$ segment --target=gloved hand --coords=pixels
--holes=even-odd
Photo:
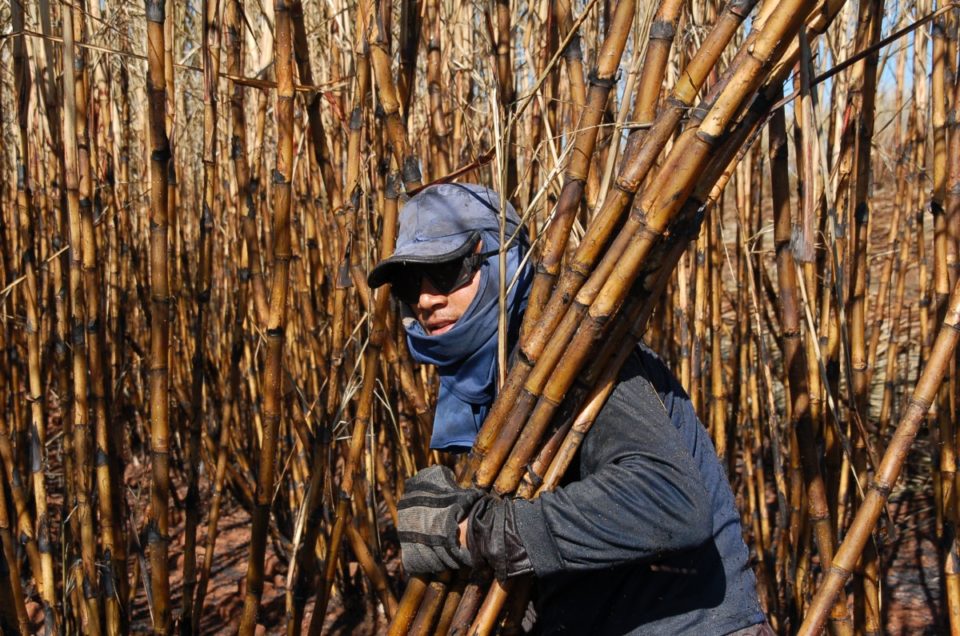
[[[401,555],[404,568],[409,574],[421,574],[436,573],[465,566],[472,567],[472,561],[469,550],[461,547],[458,540],[458,523],[465,518],[472,506],[484,494],[477,488],[461,488],[456,482],[453,472],[445,466],[438,465],[424,469],[406,481],[404,494],[398,504],[398,534],[401,545]]]
[[[475,566],[485,563],[492,569],[497,579],[502,582],[511,577],[533,572],[533,567],[519,533],[515,516],[515,502],[508,498],[500,498],[490,494],[486,494],[474,504],[469,514],[468,535],[467,543]]]

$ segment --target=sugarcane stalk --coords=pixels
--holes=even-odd
[[[263,588],[265,550],[275,479],[275,470],[278,435],[283,415],[281,389],[283,373],[283,348],[287,323],[287,303],[290,262],[292,256],[290,227],[294,148],[294,129],[293,42],[291,6],[287,0],[275,0],[275,67],[277,82],[277,154],[274,175],[274,210],[272,227],[273,249],[273,273],[270,292],[269,313],[265,331],[266,347],[266,364],[264,372],[263,402],[264,424],[253,513],[251,539],[240,633],[246,636],[254,634]]]
[[[93,67],[97,96],[95,118],[97,132],[94,156],[100,155],[96,165],[99,188],[93,195],[95,206],[99,202],[104,208],[94,222],[94,226],[102,225],[101,241],[104,264],[99,268],[100,286],[107,289],[97,336],[102,352],[100,356],[103,409],[97,424],[96,434],[97,474],[101,517],[109,527],[105,532],[105,543],[110,543],[109,561],[105,570],[105,583],[115,587],[113,593],[118,599],[118,608],[111,607],[110,611],[119,610],[119,630],[125,631],[129,622],[129,607],[122,601],[130,595],[126,568],[128,539],[125,524],[123,485],[124,458],[123,449],[125,440],[123,427],[111,425],[116,419],[118,412],[116,394],[112,389],[122,372],[118,363],[123,359],[115,349],[124,347],[112,335],[118,333],[120,298],[120,259],[121,227],[125,221],[124,207],[129,201],[128,184],[118,185],[116,177],[118,160],[116,156],[119,149],[115,141],[123,136],[116,128],[116,115],[111,100],[112,75],[104,63]],[[107,7],[102,11],[98,2],[88,8],[91,19],[98,22],[104,19]],[[121,84],[127,79],[121,71]],[[112,18],[115,14],[109,12],[106,16]]]
[[[757,363],[751,373],[749,380],[751,384],[750,390],[752,398],[751,414],[754,424],[753,428],[755,435],[759,436],[760,432],[759,420],[760,416],[758,378],[762,376],[766,388],[767,406],[776,491],[782,525],[787,527],[787,487],[780,450],[781,443],[779,432],[780,424],[772,389],[773,384],[770,371],[770,357],[766,347],[766,340],[760,315],[760,305],[758,299],[758,283],[751,254],[746,253],[749,245],[745,242],[740,244],[743,252],[742,262],[747,276],[749,296],[756,327],[751,331],[755,338],[748,342],[749,353],[753,359],[752,352],[755,346]],[[783,623],[777,624],[782,618],[783,600],[778,593],[774,600],[778,609],[775,617],[770,617],[770,623],[776,628],[782,628]],[[758,485],[758,505],[764,506],[760,494],[767,489],[762,479]],[[763,567],[758,574],[758,578],[767,575]],[[753,233],[758,232],[758,225],[750,228]],[[799,486],[800,480],[794,482]],[[788,577],[791,570],[787,569]],[[792,445],[796,447],[795,440]]]
[[[711,384],[710,388],[711,402],[711,427],[715,434],[717,455],[727,467],[732,465],[734,453],[729,447],[733,432],[727,430],[727,396],[724,379],[721,330],[718,326],[721,320],[721,283],[719,274],[722,270],[720,217],[714,212],[709,219],[709,242],[712,283],[710,297],[711,329]],[[762,482],[763,469],[762,462],[758,467],[759,478]],[[766,521],[765,506],[761,506],[761,518]],[[760,401],[754,400],[758,408]],[[762,551],[759,551],[762,565]]]
[[[947,247],[957,244],[960,250],[960,71],[955,65],[952,70],[954,79],[949,111],[946,120],[946,126],[949,140],[947,150],[947,180],[945,196],[945,214],[947,221],[948,235],[952,240]],[[952,255],[956,260],[947,263],[950,280],[954,283],[960,271],[960,256],[948,252],[948,258]],[[959,63],[956,48],[960,45],[954,29],[954,34],[950,42],[952,46],[948,57],[948,61]],[[958,21],[954,20],[954,28]]]
[[[375,591],[383,606],[388,619],[392,619],[396,613],[397,601],[389,588],[382,563],[378,563],[360,533],[352,523],[348,523],[346,530],[348,540],[353,551],[373,586]]]
[[[525,192],[519,195],[523,201],[536,199],[544,186],[546,174],[550,173],[549,161],[544,155],[551,156],[554,149],[551,138],[554,128],[556,107],[552,103],[557,87],[558,74],[552,71],[540,86],[539,93],[533,101],[528,125],[529,137],[526,154],[527,164],[523,181]],[[531,47],[536,49],[534,56],[534,73],[536,77],[543,77],[548,65],[554,58],[558,44],[556,27],[553,11],[553,3],[549,0],[536,0],[532,5],[535,9],[538,19],[536,24],[531,24],[529,35],[532,43]],[[535,223],[527,223],[528,231],[531,236],[537,236],[541,231],[534,227]],[[546,110],[547,118],[543,118]],[[545,183],[549,183],[548,176]]]
[[[33,518],[29,509],[29,494],[24,487],[28,482],[22,474],[17,461],[17,454],[13,444],[14,432],[10,430],[6,419],[0,419],[0,468],[4,469],[1,473],[6,479],[9,487],[18,534],[18,539],[24,546],[27,556],[27,561],[35,572],[41,567],[41,558],[36,539],[33,535]]]
[[[310,629],[311,634],[319,634],[333,579],[334,568],[339,554],[339,545],[350,508],[355,473],[365,446],[365,438],[373,406],[373,392],[376,384],[383,343],[386,337],[386,316],[390,301],[389,288],[380,288],[377,292],[371,320],[370,337],[364,357],[364,377],[360,392],[349,450],[339,489],[335,524],[329,540],[324,580],[318,593]],[[407,189],[420,186],[419,162],[411,152],[406,141],[406,133],[399,115],[399,104],[386,53],[382,26],[377,17],[376,36],[371,47],[372,66],[377,79],[377,93],[387,115],[386,127],[391,140],[397,165],[402,166],[401,177]],[[387,258],[396,240],[397,222],[397,193],[393,192],[386,197],[392,203],[385,206],[381,242],[380,259]]]
[[[562,52],[565,63],[568,82],[568,88],[572,102],[569,113],[571,123],[575,122],[580,118],[580,113],[586,102],[586,85],[584,81],[583,58],[580,34],[578,30],[572,33],[572,37]],[[555,19],[559,35],[571,34],[574,28],[571,5],[569,0],[552,0]]]
[[[415,78],[417,59],[419,49],[420,31],[423,23],[420,19],[420,4],[414,0],[404,0],[400,3],[399,36],[398,46],[399,58],[399,76],[397,89],[402,103],[402,110],[405,114],[409,112],[415,89]],[[454,142],[454,148],[459,145]]]
[[[164,53],[165,41],[164,23],[166,18],[163,0],[145,0],[148,29],[148,67],[149,129],[151,149],[150,250],[151,345],[149,362],[152,478],[150,517],[148,524],[154,628],[155,633],[168,634],[170,627],[170,598],[168,565],[169,521],[169,416],[168,410],[169,374],[168,366],[170,301],[168,218],[168,165],[172,159],[166,130],[167,102]]]
[[[703,393],[702,380],[704,361],[703,353],[707,319],[706,314],[709,289],[709,270],[706,256],[708,237],[705,233],[698,236],[692,248],[692,265],[694,272],[692,277],[691,290],[693,301],[692,320],[693,324],[690,352],[690,382],[687,390],[695,413],[710,426],[710,422],[703,414]],[[738,210],[742,210],[743,206],[738,204]],[[738,193],[742,192],[742,188],[738,188]]]
[[[203,398],[205,381],[205,322],[211,294],[212,263],[214,250],[212,233],[217,215],[218,121],[218,86],[220,63],[220,5],[218,0],[206,0],[203,5],[204,29],[202,48],[204,83],[203,196],[198,222],[199,231],[197,276],[194,285],[194,299],[196,306],[193,335],[195,349],[192,362],[191,409],[188,434],[186,438],[186,477],[187,483],[183,562],[183,600],[179,631],[185,635],[193,630],[194,597],[196,586],[196,534],[200,519],[199,478],[202,419],[204,411]]]
[[[426,21],[429,31],[427,46],[427,91],[429,96],[430,130],[434,141],[431,145],[433,151],[431,164],[431,173],[432,177],[444,176],[450,172],[450,161],[449,132],[445,122],[442,91],[441,50],[441,24],[439,6],[439,0],[427,0],[426,5]]]
[[[538,323],[560,269],[573,222],[580,207],[600,125],[622,56],[635,12],[635,1],[623,0],[617,3],[608,32],[598,53],[595,67],[591,73],[589,95],[580,111],[571,153],[564,174],[564,182],[553,218],[546,231],[546,237],[536,269],[521,330],[521,340]],[[682,0],[666,0],[660,8],[676,6],[673,13],[678,13]],[[664,19],[671,28],[669,35],[672,40],[672,25],[669,12]]]
[[[867,364],[869,377],[868,382],[872,379],[877,366],[877,356],[883,323],[887,318],[891,288],[899,279],[900,270],[896,271],[897,279],[894,278],[894,271],[897,260],[899,237],[901,230],[901,220],[904,216],[906,182],[905,149],[903,143],[903,117],[897,116],[894,122],[894,137],[898,142],[895,170],[896,190],[895,194],[893,216],[887,238],[887,253],[884,259],[876,299],[879,317],[871,329],[867,355]],[[900,83],[904,77],[907,55],[906,47],[897,54],[895,75]],[[899,113],[903,112],[903,91],[898,83],[895,95],[894,112]]]
[[[335,172],[330,154],[327,150],[327,134],[324,128],[320,110],[321,93],[314,93],[307,98],[307,111],[315,162],[321,173],[323,185],[327,192],[329,204],[334,210],[342,205],[342,193],[339,186],[339,179]],[[292,15],[294,31],[294,51],[301,84],[310,85],[315,83],[309,57],[309,49],[306,30],[304,22],[303,5],[301,0],[292,0]]]
[[[656,117],[659,96],[669,61],[669,55],[674,38],[683,2],[676,0],[664,0],[660,5],[650,27],[644,63],[637,85],[636,98],[631,116],[632,123],[637,126],[652,125]],[[642,141],[644,128],[639,128],[630,135]]]
[[[287,634],[300,634],[304,606],[309,597],[309,588],[315,572],[315,547],[322,528],[321,506],[326,475],[325,466],[329,449],[329,441],[322,439],[330,435],[326,428],[320,431],[321,440],[315,444],[312,465],[311,478],[302,504],[304,523],[299,523],[294,537],[293,566],[288,574],[287,611]]]
[[[5,574],[4,587],[8,586],[14,607],[18,630],[21,636],[26,636],[31,633],[25,602],[16,547],[11,526],[8,505],[5,492],[0,488],[0,543],[2,543],[2,563],[0,563],[0,573]],[[4,465],[7,460],[3,460]]]
[[[945,317],[908,405],[887,448],[844,540],[837,551],[812,601],[804,621],[797,633],[803,636],[817,634],[822,629],[829,609],[840,590],[849,578],[882,512],[890,493],[896,482],[917,432],[935,398],[940,385],[955,352],[960,334],[960,288],[955,287],[946,309]]]
[[[900,238],[894,268],[897,278],[897,285],[894,297],[894,311],[891,319],[889,336],[887,340],[887,348],[884,378],[884,387],[880,411],[878,417],[878,435],[883,436],[890,421],[892,412],[895,386],[895,376],[899,351],[897,339],[900,333],[900,325],[906,289],[906,266],[908,259],[911,233],[909,227],[909,222],[902,225],[906,230],[905,234]],[[911,200],[907,195],[906,200]]]
[[[232,417],[225,417],[217,439],[217,450],[211,500],[208,518],[208,525],[204,556],[197,583],[191,625],[192,633],[199,633],[206,595],[216,552],[216,544],[219,533],[218,524],[220,519],[228,452],[230,448],[231,423],[236,420],[235,425],[239,427],[238,407],[239,389],[239,366],[242,349],[235,344],[232,350],[229,386],[231,391],[230,410]],[[238,322],[242,324],[242,315]]]
[[[313,552],[321,525],[321,504],[325,472],[322,467],[327,455],[329,441],[324,441],[316,447],[311,481],[303,508],[306,521],[303,541],[296,545],[305,549],[302,558],[297,559],[299,571],[293,589],[292,597],[288,602],[288,611],[293,613],[288,632],[299,633],[299,627],[314,571]],[[399,194],[399,176],[395,174],[388,178],[385,196],[383,239],[381,254],[384,259],[389,253],[387,246],[392,245],[396,238],[397,202]],[[379,316],[380,324],[372,327],[371,340],[368,346],[377,349],[390,340],[386,336],[386,303],[390,300],[388,294],[382,300],[379,295],[371,312],[375,319]],[[341,522],[341,510],[338,502],[336,525],[328,543],[327,560],[323,585],[328,585],[326,576],[330,575],[329,584],[332,585],[332,576],[338,555],[341,536],[336,529],[339,524],[342,533],[348,524]],[[377,368],[367,366],[365,373],[372,374],[370,382],[375,382]],[[318,601],[327,602],[329,590],[321,595],[318,591]],[[361,399],[371,399],[367,409],[372,408],[372,392],[368,397],[362,393]],[[315,611],[313,615],[323,617],[324,613]],[[396,607],[391,607],[391,619],[396,611]],[[324,431],[320,433],[324,438],[330,434]],[[311,626],[313,630],[316,619],[312,619]],[[374,330],[378,341],[374,344]]]
[[[934,219],[934,275],[935,297],[938,320],[942,320],[942,311],[947,297],[945,291],[953,287],[957,279],[957,216],[948,216],[946,207],[950,165],[956,161],[947,155],[955,141],[949,137],[947,110],[955,107],[947,104],[953,96],[953,87],[948,84],[953,72],[955,53],[950,53],[947,41],[948,15],[940,15],[932,24],[933,34],[932,113],[933,135],[933,189],[930,206]],[[940,504],[942,508],[943,524],[941,543],[946,593],[945,611],[952,634],[960,634],[960,557],[957,534],[959,493],[956,486],[956,447],[954,414],[956,410],[956,362],[948,368],[938,396],[937,413],[940,436],[940,477],[941,481]]]
[[[75,55],[75,41],[81,26],[74,21],[79,8],[63,3],[62,8],[64,51],[64,115],[63,120],[65,180],[67,196],[69,239],[69,278],[70,338],[73,350],[73,441],[75,455],[77,513],[80,527],[83,568],[83,614],[84,630],[96,635],[101,632],[98,575],[96,564],[96,540],[92,499],[90,452],[91,433],[89,424],[88,397],[89,386],[86,329],[87,320],[83,286],[83,225],[81,207],[81,185],[89,186],[89,168],[82,170],[80,164],[86,156],[81,156],[79,135],[85,131],[85,116],[79,114],[77,110],[86,108],[82,56]],[[88,197],[84,203],[91,204]]]
[[[811,333],[806,337],[807,349],[785,343],[784,354],[790,380],[791,402],[790,417],[794,426],[795,436],[807,499],[808,517],[821,562],[828,568],[834,552],[835,538],[830,510],[834,509],[829,500],[829,488],[820,467],[814,427],[821,414],[814,399],[819,398],[820,376],[815,347],[815,335]],[[820,155],[810,88],[811,73],[809,47],[801,41],[801,90],[806,100],[803,105],[803,136],[804,184],[800,230],[804,240],[789,258],[778,259],[778,274],[780,278],[782,303],[781,316],[785,337],[788,331],[799,333],[801,298],[799,284],[813,280],[816,265],[813,256],[814,236],[811,229],[815,220],[819,203],[818,182],[821,173],[817,168]],[[844,599],[837,599],[831,615],[831,632],[837,634],[849,633],[852,628]],[[803,264],[804,282],[797,274],[786,269],[793,260]],[[781,237],[787,232],[791,232],[789,222],[782,219]],[[828,322],[829,310],[824,303],[824,322]]]
[[[385,127],[397,164],[400,168],[404,185],[407,190],[412,190],[422,186],[422,180],[419,168],[419,162],[408,143],[404,123],[399,111],[400,103],[390,64],[389,45],[386,35],[387,28],[382,15],[378,12],[374,17],[372,26],[373,36],[370,40],[370,50],[371,66],[376,79],[377,94],[381,105],[385,112]]]
[[[409,580],[396,613],[388,628],[388,636],[399,636],[408,634],[419,610],[423,606],[422,602],[430,584],[426,577],[414,576]]]
[[[817,234],[828,216],[824,211],[825,169],[821,166],[822,156],[814,102],[815,94],[811,89],[812,71],[808,46],[803,46],[801,73],[795,81],[801,95],[801,104],[796,113],[800,128],[798,153],[804,181],[797,234],[800,239],[794,243],[794,256],[802,270],[794,279],[808,290],[818,290],[818,281],[823,280],[821,298],[812,292],[804,298],[810,316],[821,315],[819,336],[828,344],[828,351],[836,352],[836,338],[829,342],[830,331],[834,324],[831,319],[832,296],[829,285],[825,279],[831,275],[824,258],[816,258]],[[843,474],[840,443],[833,427],[824,427],[826,504],[833,517],[833,529],[828,533],[820,521],[814,521],[818,550],[832,552],[832,540],[830,547],[824,542],[828,535],[837,533],[842,506],[838,485]],[[811,422],[818,423],[824,419],[823,396],[824,383],[832,393],[835,387],[821,377],[818,346],[818,333],[811,323],[804,340],[804,354],[807,361],[807,393]],[[846,608],[838,604],[834,612],[834,629],[845,628],[848,622]],[[802,467],[805,460],[801,459],[810,440],[796,435],[798,459]],[[805,586],[806,581],[799,579],[797,593]],[[822,506],[818,503],[817,520],[823,515]],[[799,574],[807,575],[810,569],[804,568]],[[833,369],[831,356],[828,366]]]
[[[858,117],[856,123],[856,162],[853,187],[854,243],[852,281],[850,301],[851,365],[855,408],[854,417],[866,423],[869,418],[869,390],[866,335],[867,271],[867,250],[870,208],[868,198],[871,173],[871,161],[877,82],[877,69],[879,54],[875,53],[857,65],[858,82],[851,88],[853,102],[858,106]],[[872,544],[863,555],[861,582],[863,608],[856,608],[863,617],[863,628],[866,634],[877,634],[882,628],[880,621],[879,568],[876,548]],[[859,11],[858,48],[863,49],[879,41],[883,6],[881,0],[861,0]],[[868,481],[867,464],[867,452],[870,442],[861,431],[856,440],[853,462],[861,482]]]
[[[67,355],[70,341],[69,270],[68,255],[63,250],[61,255],[52,259],[52,296],[54,304],[53,312],[56,317],[53,350],[56,373],[56,386],[67,407],[61,415],[60,422],[63,428],[64,474],[75,475],[75,455],[73,451],[73,418],[69,410],[71,393],[69,376],[72,360],[68,361]],[[80,534],[78,515],[70,515],[67,523],[61,523],[62,538],[60,543],[64,546],[75,543]],[[69,239],[64,240],[64,235],[69,236],[69,228],[66,210],[61,207],[60,214],[55,215],[56,223],[56,232],[52,243],[59,248],[69,244]],[[76,506],[75,479],[65,480],[63,509],[74,509]],[[77,604],[70,608],[75,617],[79,615],[80,608]],[[66,175],[65,161],[61,174]],[[69,608],[63,604],[64,613]],[[69,618],[65,613],[65,621]]]
[[[24,274],[23,301],[25,306],[30,414],[30,461],[36,513],[36,534],[41,570],[33,572],[44,604],[45,628],[54,632],[58,629],[59,617],[56,601],[56,582],[49,524],[46,481],[46,428],[41,349],[39,293],[36,268],[37,264],[33,195],[28,177],[29,149],[29,95],[31,87],[25,36],[14,39],[13,55],[18,129],[17,146],[17,204],[20,222],[24,230],[22,266]],[[11,5],[13,31],[22,31],[24,27],[23,4]]]
[[[791,405],[788,410],[791,420],[791,458],[796,458],[798,474],[800,458],[795,433],[798,427],[800,416],[804,414],[809,418],[809,394],[807,384],[807,366],[803,354],[803,336],[800,326],[798,306],[799,300],[796,276],[797,272],[791,242],[794,227],[791,217],[789,190],[788,159],[785,116],[782,109],[778,109],[771,117],[769,133],[771,172],[771,190],[774,218],[774,239],[780,295],[780,319],[785,369],[792,374],[789,385]],[[795,547],[789,555],[789,563],[785,565],[787,573],[793,571],[797,556],[795,549],[798,537],[800,506],[791,507],[789,525],[792,533],[790,545]],[[791,491],[800,494],[801,484],[795,481]],[[805,179],[803,187],[808,188],[813,184]],[[788,576],[787,580],[788,590],[793,580]]]
[[[447,634],[456,633],[453,626],[465,594],[468,590],[479,592],[479,586],[475,585],[471,586],[472,572],[462,571],[457,574],[456,579],[452,582],[447,591],[434,628],[434,634]],[[469,597],[466,604],[470,606]]]
[[[943,320],[939,314],[941,307],[947,300],[951,288],[948,273],[948,255],[953,256],[949,260],[956,260],[956,250],[955,237],[950,237],[944,208],[948,175],[947,138],[947,76],[951,63],[947,58],[946,27],[946,16],[940,15],[931,24],[933,66],[930,78],[931,88],[931,119],[933,138],[933,174],[930,209],[934,219],[934,290],[938,320]]]
[[[469,635],[486,636],[492,633],[497,626],[499,616],[507,599],[511,594],[516,581],[508,580],[502,584],[495,580],[491,585],[485,598],[468,630]]]
[[[511,32],[511,13],[509,0],[493,0],[493,15],[488,17],[492,25],[492,54],[495,62],[496,96],[505,121],[514,111],[515,107],[516,90],[513,69],[513,50]],[[507,153],[505,171],[506,179],[505,198],[510,199],[516,191],[518,181],[516,159],[515,153]],[[509,127],[505,132],[504,145],[510,146],[515,132]]]
[[[408,631],[398,633],[405,633],[411,636],[424,636],[434,632],[434,628],[445,605],[446,596],[453,579],[450,572],[444,572],[434,577],[424,585],[424,590],[422,594],[415,588],[414,593],[422,597],[416,612],[411,619]],[[471,594],[469,586],[465,589],[458,608],[473,599],[479,604],[481,591],[478,586]],[[451,632],[456,632],[457,626],[455,621],[451,626]],[[469,616],[464,615],[465,620],[470,620]],[[403,600],[401,600],[401,608],[403,605]]]
[[[756,571],[758,594],[761,610],[771,618],[770,622],[775,625],[775,618],[779,613],[775,607],[777,600],[775,589],[769,572],[767,557],[770,551],[769,527],[765,520],[766,502],[761,500],[759,493],[765,492],[765,483],[757,471],[758,465],[756,460],[761,442],[755,438],[760,429],[756,423],[760,416],[760,407],[758,373],[758,348],[751,337],[746,348],[751,361],[747,382],[752,399],[749,411],[749,420],[755,425],[746,424],[751,432],[750,438],[744,440],[744,460],[745,480],[747,487],[747,512],[751,522],[753,538],[753,550],[757,559]],[[746,244],[740,244],[746,249]],[[751,329],[751,334],[756,335]]]
[[[251,270],[260,272],[260,267],[255,224],[256,211],[250,179],[250,172],[246,149],[246,135],[242,85],[228,78],[228,91],[232,124],[230,151],[236,184],[237,244],[241,245],[241,256],[238,270],[239,296],[236,303],[231,341],[227,404],[216,441],[216,458],[204,558],[200,571],[193,604],[191,627],[194,633],[198,633],[215,553],[227,463],[231,442],[231,424],[240,427],[240,364],[243,353],[243,323],[250,296],[251,281],[259,280],[261,287],[263,282],[262,272],[257,276],[252,275]],[[242,70],[242,41],[240,31],[240,9],[238,0],[227,0],[223,10],[225,44],[224,57],[228,75],[239,76]]]
[[[921,345],[921,360],[925,361],[928,357],[931,344],[929,284],[929,272],[926,241],[924,237],[923,222],[924,197],[922,193],[922,187],[917,187],[914,194],[917,201],[913,208],[916,214],[917,246],[917,254],[920,302],[919,309],[919,329]],[[916,104],[927,105],[929,96],[928,70],[926,66],[928,53],[928,39],[922,32],[915,37],[913,65],[914,77],[925,79],[914,83],[914,100]],[[927,179],[927,145],[924,140],[929,121],[928,107],[918,107],[916,112],[914,158],[915,165],[919,167],[919,178]],[[927,10],[930,5],[929,1],[918,5],[918,11]],[[938,510],[938,534],[941,521]]]
[[[370,56],[367,32],[367,26],[372,11],[371,2],[366,0],[358,6],[354,40],[355,52],[355,91],[348,126],[347,159],[344,171],[346,205],[335,212],[338,229],[339,259],[335,276],[332,323],[331,355],[326,406],[326,415],[333,418],[340,400],[340,374],[343,363],[347,294],[347,289],[352,285],[349,274],[353,248],[354,218],[350,212],[356,209],[359,196],[361,161],[361,141],[364,107],[370,87]]]

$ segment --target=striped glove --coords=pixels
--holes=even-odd
[[[484,494],[477,488],[461,488],[456,482],[453,472],[445,466],[438,465],[424,469],[406,481],[404,494],[398,505],[398,532],[404,569],[410,574],[421,574],[436,573],[465,566],[472,567],[472,561],[469,550],[460,546],[458,539],[458,523],[466,517],[472,506]]]

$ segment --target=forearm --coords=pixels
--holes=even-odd
[[[707,498],[699,484],[676,475],[669,479],[647,473],[632,473],[621,466],[544,495],[535,501],[515,503],[518,533],[529,554],[537,574],[542,576],[562,571],[589,571],[629,563],[657,560],[667,555],[699,547],[712,536],[712,521]],[[675,485],[685,482],[682,490]]]
[[[476,561],[486,561],[501,579],[532,570],[542,576],[562,571],[589,571],[623,564],[653,560],[700,546],[712,537],[712,517],[705,491],[696,481],[695,474],[682,472],[669,462],[645,462],[632,458],[551,493],[545,493],[536,501],[502,500],[488,495],[478,502],[460,527],[462,545],[468,548]]]

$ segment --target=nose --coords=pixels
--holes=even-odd
[[[421,280],[420,294],[418,300],[418,305],[422,312],[431,312],[447,304],[447,295],[440,292],[428,277],[423,276]]]

